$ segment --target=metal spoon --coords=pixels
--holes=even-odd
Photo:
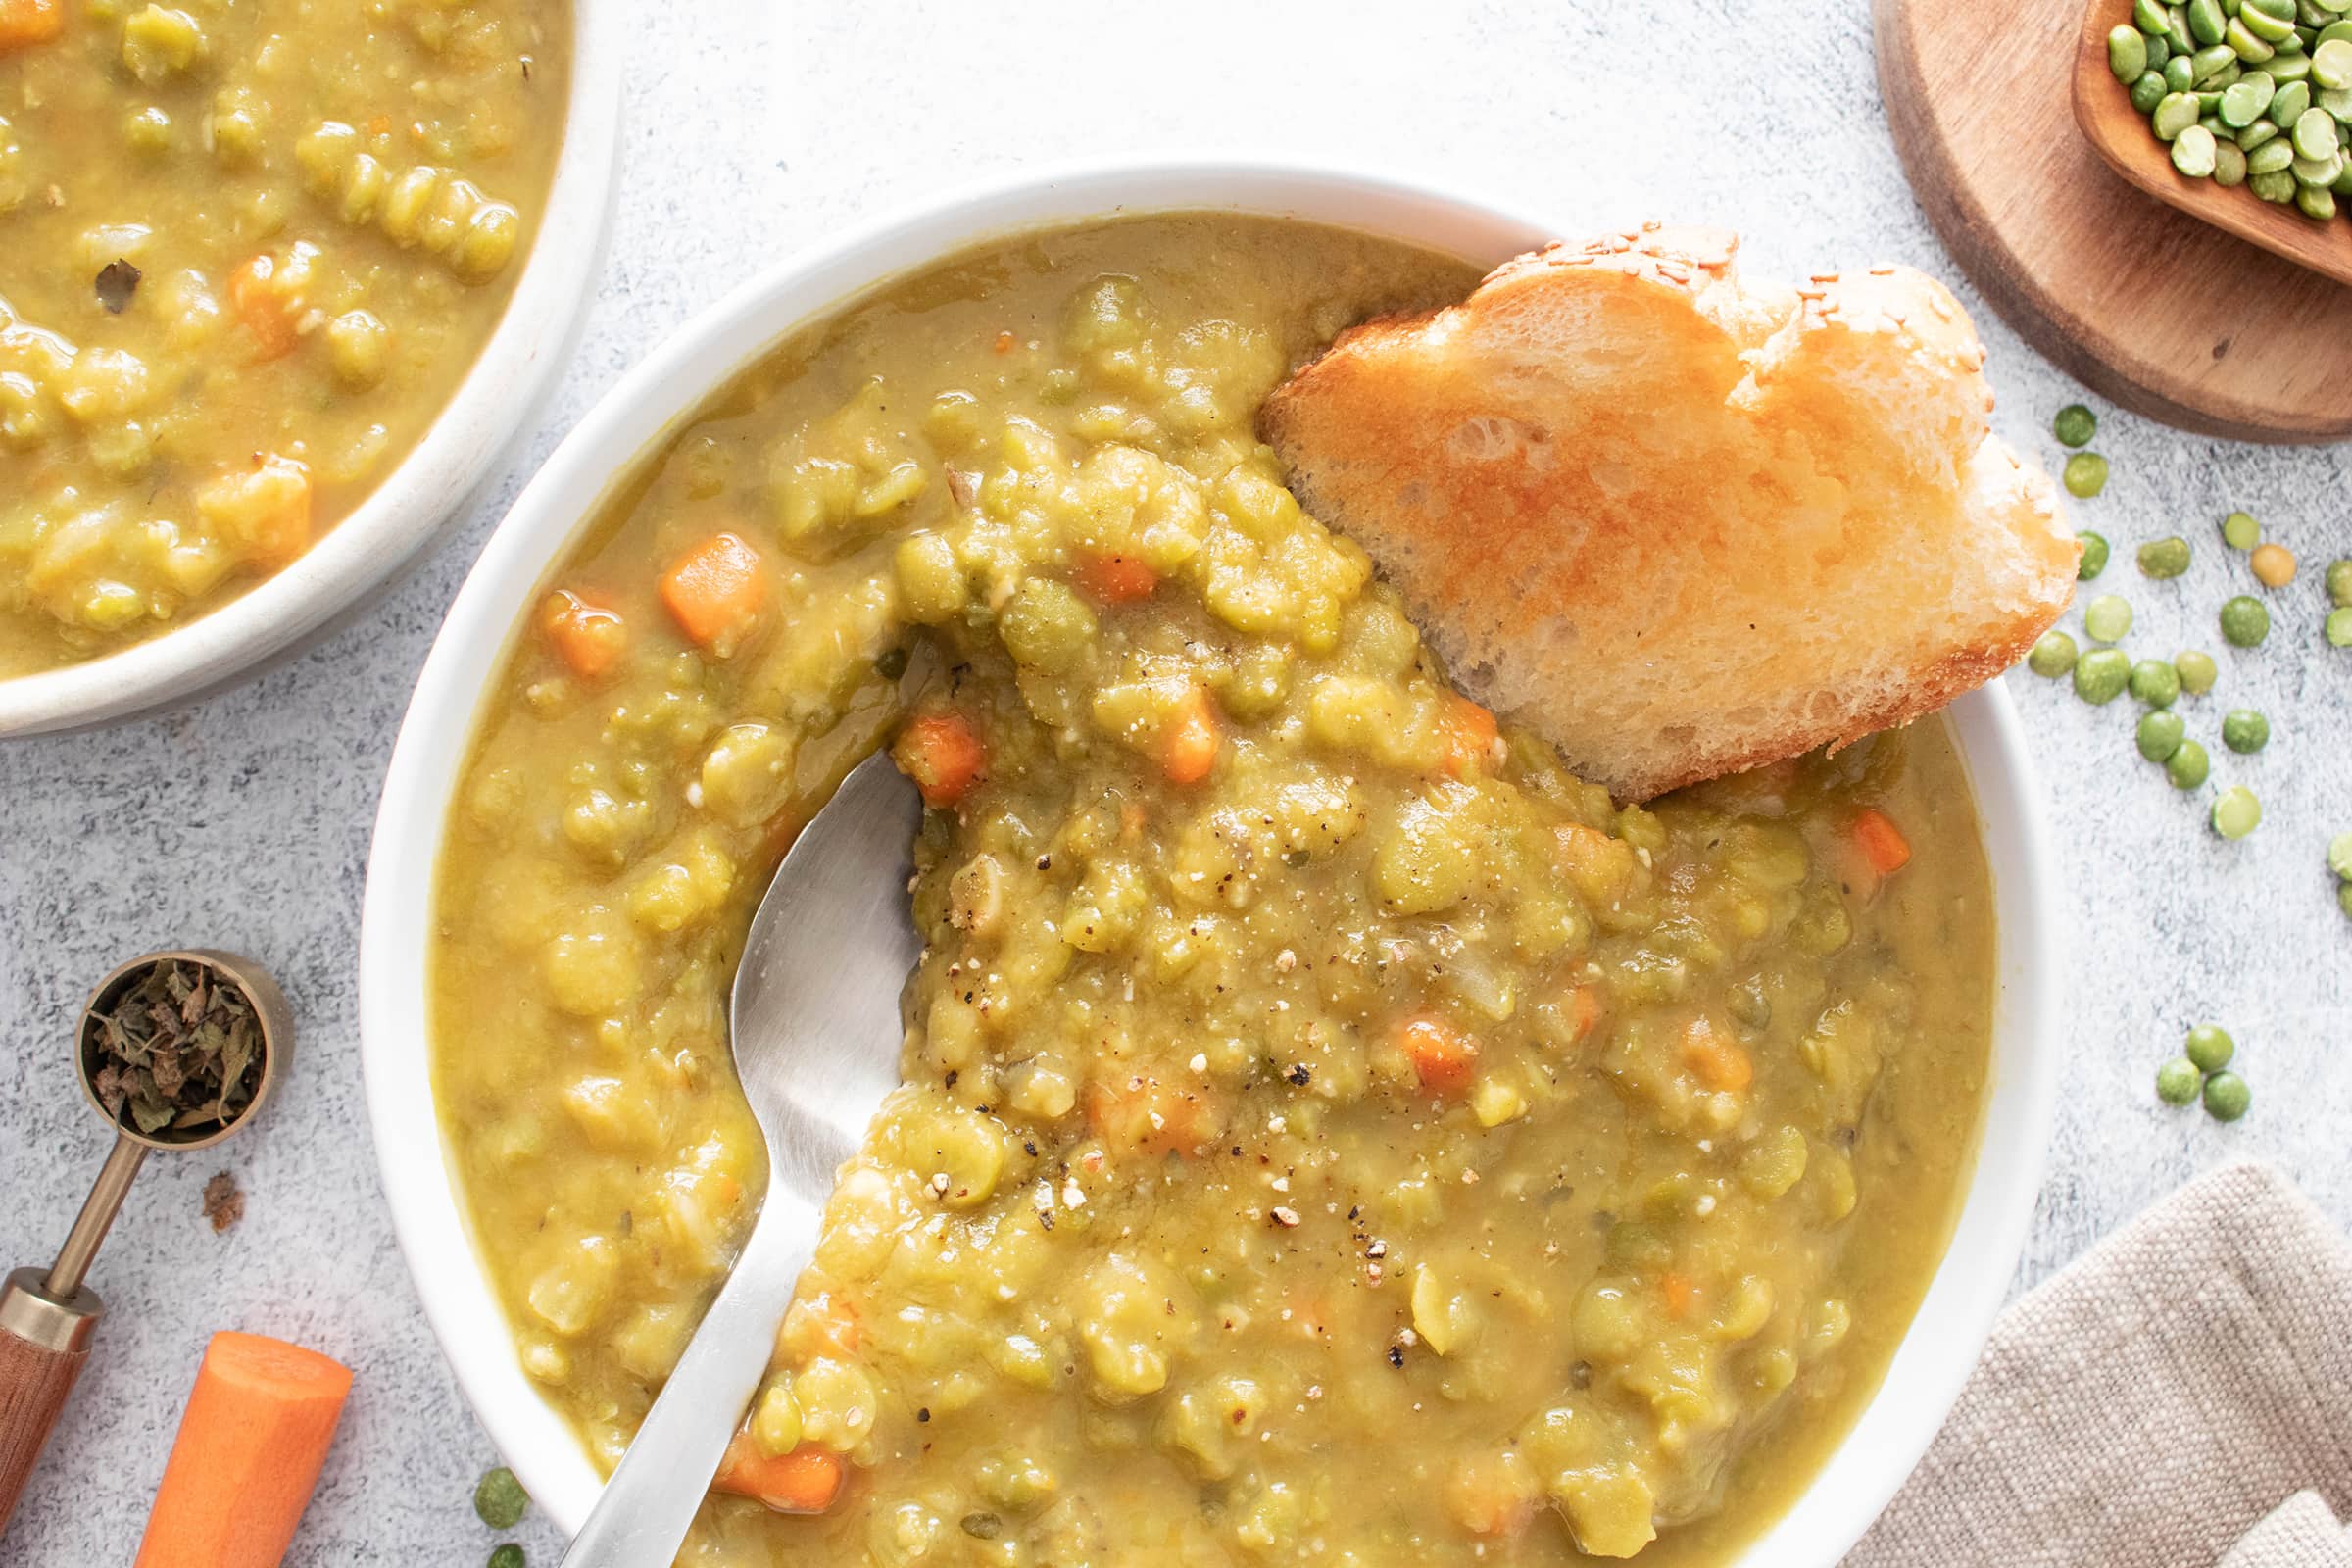
[[[85,1101],[116,1133],[115,1145],[52,1265],[17,1269],[0,1288],[0,1530],[6,1524],[85,1361],[104,1303],[83,1280],[149,1150],[186,1151],[212,1147],[250,1124],[269,1097],[294,1042],[294,1020],[285,997],[268,973],[249,959],[214,950],[184,950],[146,955],[117,968],[92,989],[74,1032],[76,1069]],[[92,1033],[124,988],[168,961],[199,966],[241,993],[251,1002],[261,1037],[258,1082],[250,1101],[227,1123],[198,1137],[174,1137],[169,1126],[149,1136],[104,1105],[93,1081],[101,1058],[92,1042]]]
[[[775,1335],[796,1280],[811,1256],[818,1216],[841,1163],[853,1154],[881,1100],[897,1084],[901,992],[921,949],[909,906],[910,846],[922,810],[915,791],[884,755],[858,764],[790,848],[750,925],[730,1001],[731,1044],[739,1080],[767,1145],[770,1174],[764,1204],[738,1260],[563,1561],[563,1568],[668,1568],[774,1350]]]

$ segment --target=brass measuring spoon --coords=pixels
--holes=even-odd
[[[236,955],[205,949],[149,954],[118,967],[94,988],[78,1018],[75,1043],[76,1072],[85,1100],[116,1133],[116,1143],[52,1265],[17,1269],[0,1288],[0,1531],[5,1527],[87,1356],[103,1303],[83,1280],[149,1150],[189,1151],[216,1145],[253,1121],[282,1070],[294,1037],[292,1013],[281,991],[262,967]],[[120,1114],[107,1110],[94,1082],[104,1061],[94,1040],[99,1025],[124,992],[162,966],[175,962],[203,969],[213,981],[240,992],[251,1004],[261,1039],[253,1097],[224,1124],[176,1136],[169,1125],[150,1135],[137,1130],[125,1102]]]

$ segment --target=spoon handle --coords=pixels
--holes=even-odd
[[[561,1564],[563,1568],[669,1568],[742,1416],[774,1352],[776,1332],[799,1275],[810,1257],[815,1218],[803,1201],[772,1184],[764,1206],[736,1263]]]
[[[102,1308],[96,1296],[83,1288],[62,1298],[47,1291],[44,1269],[24,1267],[0,1283],[0,1531],[4,1528],[85,1362],[91,1336]]]

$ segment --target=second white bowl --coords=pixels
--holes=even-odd
[[[286,567],[220,607],[140,643],[80,663],[0,680],[0,737],[91,727],[194,700],[302,651],[397,581],[463,514],[550,391],[569,355],[602,263],[617,167],[625,0],[571,0],[574,16],[572,71],[564,134],[539,229],[504,315],[454,396],[411,452],[360,505]]]

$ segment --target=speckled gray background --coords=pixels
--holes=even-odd
[[[1951,275],[1884,134],[1862,4],[1535,5],[781,5],[644,4],[628,69],[626,161],[614,240],[577,360],[528,447],[456,537],[388,602],[296,663],[202,707],[98,735],[0,745],[0,1263],[44,1259],[102,1157],[101,1133],[75,1099],[63,1038],[68,1009],[116,958],[147,947],[209,942],[254,953],[281,974],[304,1018],[299,1062],[267,1123],[221,1152],[151,1165],[95,1274],[113,1308],[100,1350],[0,1556],[39,1568],[127,1563],[204,1337],[231,1326],[287,1336],[347,1360],[359,1375],[344,1428],[290,1562],[416,1567],[479,1564],[493,1539],[468,1512],[470,1483],[493,1458],[424,1327],[376,1191],[358,1072],[353,971],[363,864],[380,774],[416,667],[462,573],[524,473],[629,363],[746,272],[867,215],[1029,163],[1130,151],[1316,156],[1495,192],[1553,215],[1562,233],[1655,215],[1739,227],[1750,265],[1784,272],[1891,259]],[[2277,597],[2271,646],[2250,655],[2221,648],[2210,617],[2244,570],[2214,543],[2213,521],[2233,504],[2254,511],[2310,563],[2352,550],[2344,451],[2268,451],[2190,438],[2109,414],[2099,437],[2116,478],[2078,517],[2119,544],[2109,581],[2136,605],[2135,650],[2211,646],[2224,664],[2219,692],[2185,710],[2224,780],[2253,784],[2269,814],[2252,841],[2228,846],[2202,827],[2208,789],[2183,799],[2132,750],[2130,703],[2092,710],[2049,684],[2014,676],[2054,808],[2074,957],[2061,1128],[2020,1286],[2045,1274],[2203,1165],[2239,1152],[2276,1158],[2334,1216],[2352,1222],[2352,935],[2321,860],[2328,833],[2352,827],[2352,656],[2320,645],[2317,572]],[[2236,1030],[2256,1108],[2231,1129],[2154,1103],[2149,1076],[2188,1022],[2211,1017]],[[1961,286],[1988,339],[2003,429],[2047,459],[2047,417],[2081,390],[2024,348]],[[2199,546],[2188,578],[2148,584],[2128,565],[2132,544],[2178,530]],[[245,1223],[219,1239],[198,1218],[200,1185],[225,1163],[251,1195]],[[2219,711],[2240,702],[2267,709],[2276,728],[2267,754],[2242,760],[2218,748]],[[521,1535],[545,1568],[559,1544],[536,1520]]]

